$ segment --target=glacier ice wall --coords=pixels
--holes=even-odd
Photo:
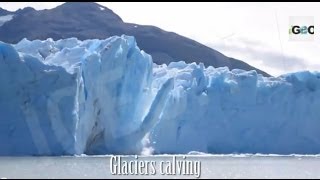
[[[294,153],[303,154],[318,154],[320,150],[320,76],[320,72],[300,72],[284,75],[278,78],[267,78],[259,75],[254,71],[248,71],[236,70],[230,71],[226,68],[204,68],[203,65],[181,63],[172,63],[167,67],[158,67],[154,69],[156,78],[155,86],[169,78],[175,78],[175,85],[159,124],[154,129],[150,138],[157,153],[187,153],[191,151],[196,151],[214,153],[261,153],[290,154]]]
[[[30,41],[25,39],[14,45],[0,43],[0,155],[57,155],[88,154],[139,154],[146,148],[152,149],[155,153],[187,153],[191,151],[198,151],[212,153],[238,153],[313,154],[320,153],[320,73],[307,71],[288,74],[275,78],[263,77],[254,71],[232,70],[225,68],[204,67],[203,64],[187,64],[183,62],[173,62],[168,65],[154,65],[150,56],[139,49],[134,38],[129,36],[115,36],[104,40],[97,39],[82,41],[72,38],[55,41],[51,39]]]
[[[77,76],[66,72],[63,67],[46,65],[34,57],[27,54],[21,54],[20,58],[16,50],[10,45],[0,43],[0,82],[1,86],[0,91],[0,155],[14,155],[37,154],[47,155],[70,154],[74,154],[73,147],[75,140],[74,135],[75,131],[76,117],[73,112],[75,99],[76,99],[75,93],[77,88],[76,80]]]
[[[139,151],[142,147],[141,140],[162,111],[172,84],[172,79],[156,92],[151,92],[152,68],[151,56],[139,50],[133,37],[114,37],[104,40],[90,40],[81,42],[73,38],[54,42],[50,39],[43,41],[29,41],[25,39],[13,46],[4,43],[0,43],[1,57],[1,77],[0,81],[2,85],[0,93],[1,124],[0,131],[0,155],[46,155],[79,154],[133,153]],[[148,112],[151,107],[152,113]]]

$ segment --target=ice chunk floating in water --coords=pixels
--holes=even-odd
[[[134,38],[129,36],[115,36],[104,40],[90,40],[80,41],[75,38],[54,41],[50,39],[43,41],[38,40],[32,41],[25,39],[14,45],[0,43],[0,155],[58,155],[89,154],[139,154],[146,148],[150,148],[156,153],[187,153],[191,151],[197,151],[209,153],[235,153],[314,154],[320,153],[320,73],[307,71],[288,74],[275,78],[263,77],[254,71],[232,70],[225,68],[205,67],[201,64],[187,64],[183,62],[173,62],[168,65],[154,65],[150,56],[139,49]]]

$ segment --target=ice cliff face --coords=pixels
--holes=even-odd
[[[287,154],[295,153],[302,154],[315,154],[320,152],[320,115],[319,111],[320,105],[320,73],[302,72],[284,75],[278,78],[268,78],[258,75],[255,71],[229,70],[225,68],[215,69],[211,67],[205,69],[202,65],[178,63],[173,63],[167,67],[155,68],[155,84],[163,82],[168,78],[175,78],[175,84],[160,122],[153,131],[150,139],[155,142],[153,146],[157,153],[187,153],[194,150],[202,152],[219,153],[264,153]]]
[[[103,41],[93,40],[81,42],[75,39],[68,39],[55,42],[48,40],[43,42],[37,41],[32,42],[25,40],[14,46],[1,43],[1,81],[2,87],[0,92],[1,125],[0,129],[1,155],[22,155],[26,154],[45,155],[78,154],[133,153],[138,151],[143,146],[139,143],[162,111],[172,80],[154,93],[150,90],[152,79],[152,61],[150,56],[139,50],[133,37],[114,37]]]
[[[96,154],[139,154],[146,148],[152,149],[156,153],[187,153],[192,150],[212,153],[274,153],[280,154],[299,153],[320,153],[320,73],[307,71],[289,74],[276,78],[268,78],[258,75],[255,71],[229,70],[225,68],[205,67],[201,64],[186,64],[182,62],[176,62],[169,65],[153,65],[151,57],[139,49],[133,36],[110,37],[105,40],[92,40],[80,41],[74,38],[55,41],[49,39],[45,41],[29,41],[25,39],[15,45],[0,43],[0,155],[47,155]]]

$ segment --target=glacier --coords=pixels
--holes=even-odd
[[[16,44],[0,43],[0,156],[38,155],[55,156],[59,155],[100,154],[139,154],[146,152],[157,154],[186,154],[193,151],[218,154],[239,153],[288,154],[320,154],[320,72],[305,71],[290,73],[277,77],[265,77],[254,71],[246,71],[238,69],[230,70],[226,67],[214,68],[195,63],[187,64],[182,61],[159,65],[153,63],[152,57],[139,48],[134,37],[123,35],[108,38],[103,40],[95,39],[81,41],[75,38],[63,39],[55,41],[51,39],[30,41],[25,38]]]

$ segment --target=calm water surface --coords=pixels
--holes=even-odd
[[[200,178],[320,178],[320,156],[249,156],[245,155],[231,156],[189,155],[184,159],[193,162],[199,161],[201,164],[201,174]],[[110,160],[111,156],[85,156],[83,157],[0,157],[0,178],[195,178],[195,175],[161,175],[158,168],[156,174],[140,176],[136,175],[112,175],[110,169]],[[138,156],[138,161],[155,161],[158,165],[161,162],[173,162],[173,156],[166,155],[162,156]],[[137,160],[135,156],[122,157],[122,161],[126,161]],[[177,154],[176,158],[182,160],[182,156]]]

